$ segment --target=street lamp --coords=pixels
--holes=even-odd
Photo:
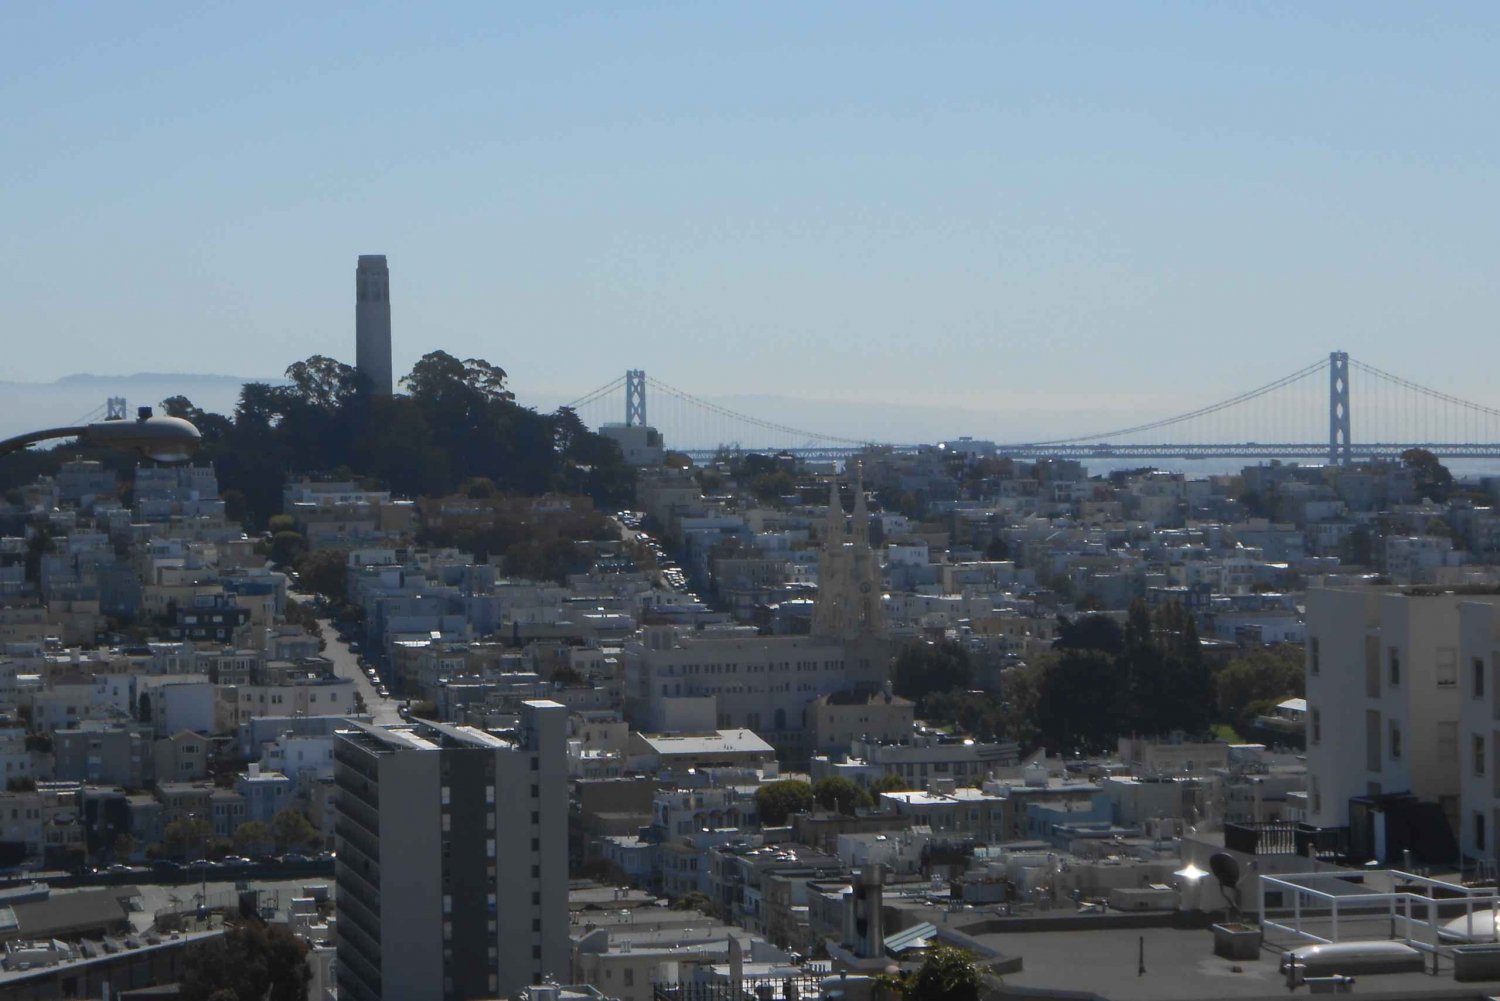
[[[0,455],[8,454],[40,441],[76,436],[81,444],[103,445],[123,450],[132,450],[159,462],[183,462],[190,458],[202,442],[200,432],[192,423],[182,418],[152,416],[151,407],[141,407],[135,420],[115,419],[78,426],[47,429],[0,440]]]

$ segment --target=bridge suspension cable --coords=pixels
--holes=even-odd
[[[566,409],[576,410],[620,388],[626,380],[626,376],[619,376],[600,387],[570,403],[564,405]]]
[[[653,388],[701,409],[759,429],[810,441],[860,446],[871,444],[864,440],[816,433],[757,418],[732,410],[676,388],[647,375],[647,383]]]
[[[1424,395],[1436,401],[1461,407],[1490,416],[1500,417],[1500,409],[1495,408],[1476,403],[1415,383],[1389,372],[1351,358],[1349,365],[1365,373],[1407,390]]]
[[[1272,382],[1210,405],[1182,414],[1148,423],[1096,433],[1029,443],[1035,445],[1063,445],[1087,442],[1105,442],[1110,439],[1157,430],[1214,414],[1251,401],[1291,385],[1316,374],[1324,372],[1329,364],[1327,358],[1320,358],[1316,362]]]

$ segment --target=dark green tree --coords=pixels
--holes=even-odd
[[[1305,689],[1305,653],[1302,647],[1288,644],[1255,650],[1233,660],[1214,675],[1213,684],[1215,705],[1219,719],[1229,723],[1244,734],[1258,715],[1267,713],[1284,699],[1303,696]]]
[[[929,952],[921,968],[907,980],[903,990],[904,1001],[979,1001],[980,977],[977,967],[968,953],[946,945],[937,945]]]
[[[1115,656],[1121,654],[1125,647],[1125,635],[1119,624],[1110,616],[1094,614],[1070,619],[1064,616],[1058,616],[1056,637],[1052,645],[1055,650],[1074,649],[1096,650]]]
[[[1454,481],[1451,473],[1429,449],[1413,448],[1403,452],[1400,457],[1402,463],[1412,472],[1419,495],[1438,503],[1444,503],[1453,491]]]
[[[297,561],[297,570],[302,586],[334,602],[343,602],[347,596],[347,552],[339,549],[320,549],[305,554]]]
[[[806,812],[814,805],[813,787],[805,781],[788,779],[770,783],[760,787],[756,794],[757,810],[762,824],[766,826],[783,826],[791,815]]]
[[[813,797],[817,804],[825,809],[847,815],[852,815],[860,808],[866,808],[872,805],[871,797],[866,791],[850,780],[841,776],[830,776],[818,780],[812,787]]]
[[[1097,650],[1065,650],[1041,671],[1034,718],[1042,740],[1048,747],[1061,752],[1098,753],[1112,749],[1128,720],[1121,715],[1122,674],[1114,658]]]
[[[228,997],[238,1001],[305,1001],[311,972],[306,960],[307,947],[288,930],[256,921],[247,921],[233,927],[222,936],[191,948],[184,959],[178,992],[183,1001],[218,1001]]]
[[[939,643],[923,642],[908,644],[896,656],[892,670],[894,690],[896,694],[918,701],[931,693],[969,688],[973,684],[974,670],[967,649],[955,642],[945,640]]]
[[[278,851],[285,851],[296,848],[311,848],[322,844],[323,836],[301,811],[289,806],[278,812],[272,819],[269,826]]]
[[[213,833],[212,829],[207,822],[197,817],[184,816],[170,822],[163,831],[163,843],[168,853],[177,857],[196,856],[206,850],[207,844]]]

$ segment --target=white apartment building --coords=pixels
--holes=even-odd
[[[356,689],[352,679],[329,676],[276,685],[220,685],[217,690],[216,723],[218,731],[237,731],[242,723],[259,716],[298,716],[348,715],[354,713],[354,697]]]
[[[1377,857],[1385,857],[1385,831],[1364,808],[1351,818],[1350,799],[1409,792],[1421,802],[1438,804],[1454,833],[1460,833],[1460,802],[1466,772],[1473,781],[1492,769],[1492,720],[1482,726],[1481,706],[1464,707],[1474,679],[1465,678],[1461,650],[1460,608],[1466,604],[1483,606],[1467,613],[1473,632],[1472,649],[1483,649],[1484,620],[1500,602],[1500,594],[1470,595],[1432,589],[1417,590],[1394,587],[1312,588],[1307,597],[1307,712],[1308,822],[1321,827],[1370,826],[1365,839]],[[1486,833],[1471,820],[1467,836]],[[1471,795],[1480,787],[1470,780]]]
[[[1493,864],[1500,858],[1496,843],[1500,830],[1500,609],[1494,601],[1468,600],[1459,605],[1459,688],[1460,692],[1459,753],[1461,820],[1459,832],[1460,849],[1465,857]]]

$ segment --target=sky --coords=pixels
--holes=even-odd
[[[8,4],[0,8],[0,381],[46,382],[72,373],[192,372],[267,377],[316,352],[353,362],[353,270],[361,252],[390,259],[396,371],[434,348],[504,366],[521,401],[552,407],[634,368],[706,398],[756,395],[1010,414],[1046,411],[1067,432],[1069,410],[1162,417],[1268,382],[1336,349],[1419,382],[1492,405],[1500,262],[1495,94],[1500,93],[1500,4],[1335,3],[561,4],[205,4]]]

